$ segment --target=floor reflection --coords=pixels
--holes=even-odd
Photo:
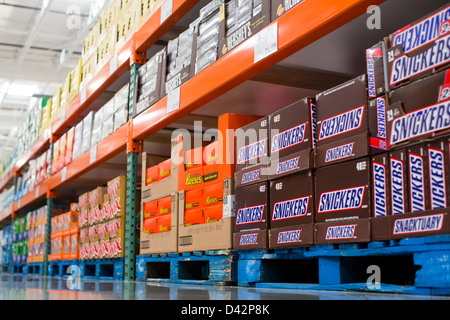
[[[377,294],[371,293],[349,292],[311,291],[288,289],[265,289],[255,288],[211,286],[152,282],[131,282],[81,279],[79,283],[79,289],[73,289],[75,284],[66,278],[44,277],[36,275],[24,275],[0,274],[0,300],[7,300],[369,300],[394,299],[398,300],[413,299],[449,299],[450,297],[437,297],[391,294]]]

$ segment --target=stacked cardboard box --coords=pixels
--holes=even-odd
[[[51,249],[49,257],[49,261],[70,260],[78,259],[78,255],[79,247],[78,249],[80,231],[79,226],[79,211],[77,202],[70,205],[70,211],[56,216],[52,217],[51,222]]]
[[[84,194],[79,197],[80,215],[80,246],[79,251],[80,259],[93,259],[114,258],[123,257],[124,252],[125,222],[126,200],[126,176],[120,176],[107,183],[107,187],[99,187],[92,191]]]
[[[225,18],[220,24],[220,35],[218,52],[219,58],[226,54],[237,46],[268,25],[271,21],[271,0],[233,0],[227,2],[224,11]]]
[[[218,48],[220,25],[221,21],[223,21],[223,15],[219,12],[221,7],[223,11],[224,1],[222,0],[213,0],[204,7],[200,9],[199,24],[194,33],[194,40],[195,70],[195,74],[200,72],[215,61],[217,60],[218,54]]]
[[[45,235],[47,219],[47,207],[45,206],[34,211],[29,212],[27,215],[28,244],[28,254],[27,263],[43,262],[45,253]]]
[[[147,61],[147,63],[141,66],[136,77],[135,96],[135,101],[133,113],[133,117],[134,117],[154,104],[164,95],[163,82],[165,77],[164,72],[166,69],[166,59],[167,53],[166,48],[164,48]]]

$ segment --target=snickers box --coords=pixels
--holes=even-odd
[[[369,218],[371,216],[370,185],[371,172],[370,167],[369,158],[362,158],[325,167],[316,170],[315,192],[316,198],[316,222],[319,223],[342,220],[359,219]]]
[[[233,248],[238,250],[261,248],[267,248],[267,232],[269,225],[269,220],[267,212],[270,208],[269,203],[269,186],[267,182],[262,182],[255,184],[236,188],[236,216],[234,230],[234,243]]]
[[[414,145],[407,148],[408,156],[408,176],[409,184],[408,182],[410,205],[410,212],[418,212],[427,210],[430,207],[429,202],[429,198],[428,175],[426,174],[428,171],[428,161],[426,145],[425,143],[419,143],[421,144]]]
[[[401,215],[396,215],[387,217],[389,222],[387,226],[380,226],[374,223],[379,219],[373,219],[372,224],[372,240],[389,240],[396,239],[420,237],[450,233],[450,229],[449,208],[442,208],[440,209],[430,210],[423,212],[418,212],[408,213]]]
[[[449,142],[448,137],[445,137],[426,143],[428,162],[428,172],[427,172],[429,184],[429,209],[434,210],[448,207],[450,202],[449,195],[450,197],[450,185],[449,150]]]
[[[315,127],[316,129],[315,116],[316,110],[314,98],[305,98],[275,112],[269,116],[270,122],[270,175],[269,179],[278,177],[283,174],[290,174],[299,171],[310,169],[314,167]]]
[[[444,68],[447,68],[450,62],[449,42],[450,40],[450,28],[448,28],[450,17],[450,5],[448,4],[417,21],[401,29],[390,35],[390,45],[387,50],[388,70],[389,86],[390,90],[394,89],[424,77]]]
[[[236,171],[238,171],[251,166],[259,164],[268,164],[270,159],[269,158],[269,117],[268,116],[244,126],[236,130],[236,152],[237,156],[236,165]]]
[[[273,21],[303,2],[305,0],[272,0],[271,11],[271,21]]]
[[[381,154],[374,155],[371,157],[372,175],[371,185],[372,193],[372,217],[377,218],[384,217],[388,216],[391,212],[390,203],[390,171],[389,158],[388,153],[383,153]]]
[[[270,181],[270,221],[269,248],[288,247],[313,244],[314,238],[314,187],[312,170],[300,173],[294,174]]]
[[[403,214],[410,211],[409,207],[408,176],[408,168],[407,149],[400,149],[398,150],[392,151],[389,153],[390,171],[390,180],[391,206],[391,215]]]
[[[316,160],[315,167],[318,168],[348,160],[364,157],[369,154],[369,145],[367,111],[367,100],[366,77],[363,75],[321,93],[316,96],[316,105],[317,109],[316,113],[317,125],[319,129],[316,147]]]
[[[375,45],[370,48],[366,50],[366,58],[367,78],[368,94],[369,100],[385,94],[386,93],[385,70],[385,63],[384,63],[386,55],[382,54],[386,49],[386,43],[384,39]]]
[[[240,170],[235,173],[236,180],[235,178],[236,187],[243,186],[261,182],[267,180],[268,176],[267,177],[268,164],[260,164],[258,165],[254,165]]]
[[[387,121],[386,108],[389,102],[389,98],[387,94],[369,100],[368,105],[369,136],[370,154],[374,154],[386,152],[389,148],[388,149],[387,128]]]
[[[258,1],[248,0],[230,0],[221,8],[222,19],[220,25],[219,35],[218,58],[223,56],[243,42],[271,23],[271,0],[262,0]]]
[[[450,128],[450,72],[447,70],[432,75],[426,78],[419,80],[390,92],[389,100],[390,104],[387,108],[387,123],[389,147],[392,148],[408,144],[428,138],[448,133]]]

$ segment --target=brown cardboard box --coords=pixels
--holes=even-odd
[[[390,205],[391,201],[390,192],[390,169],[388,153],[384,153],[380,154],[374,155],[371,158],[371,171],[372,207],[372,217],[384,217],[391,214],[391,210]]]
[[[272,0],[271,5],[271,21],[275,20],[300,4],[305,0]]]
[[[339,243],[350,243],[369,242],[371,239],[371,218],[362,219],[328,222],[316,224],[315,243],[321,245]],[[377,219],[383,219],[382,217]]]
[[[390,165],[390,178],[391,210],[391,215],[402,214],[410,211],[410,207],[408,187],[409,178],[408,173],[407,149],[400,149],[398,150],[392,151],[389,153]]]
[[[127,179],[125,175],[121,175],[107,182],[107,190],[110,200],[110,204],[111,206],[109,214],[109,219],[116,217],[124,216],[126,211],[126,189]]]
[[[450,184],[449,151],[449,141],[447,136],[427,143],[428,171],[428,178],[430,186],[430,207],[428,208],[433,210],[437,209],[446,208],[450,203]]]
[[[226,17],[220,23],[219,37],[219,41],[218,52],[218,58],[219,58],[226,54],[243,42],[271,23],[271,0],[262,0],[260,4],[249,13],[251,13],[246,21],[236,28],[232,27],[228,28],[229,21],[227,21],[226,12],[227,9],[222,9],[223,11],[222,17]],[[239,6],[239,0],[232,0],[227,3],[227,7],[233,5],[237,7]],[[251,4],[253,1],[247,1]],[[229,3],[234,2],[234,5]]]
[[[408,159],[408,188],[410,203],[409,207],[411,212],[425,211],[430,207],[429,200],[429,184],[427,172],[428,172],[428,159],[425,142],[407,147]]]
[[[297,247],[311,245],[314,243],[315,229],[315,224],[311,223],[309,224],[297,225],[293,225],[284,227],[276,228],[271,228],[269,231],[269,248],[282,248]]]
[[[316,110],[314,98],[304,98],[269,115],[270,123],[269,127],[270,129],[270,154],[271,168],[269,180],[286,172],[280,169],[291,169],[284,167],[282,163],[287,160],[292,159],[291,155],[297,154],[298,158],[296,169],[299,171],[310,169],[314,167],[314,157],[316,121],[315,116]],[[280,167],[277,165],[282,164]]]
[[[315,167],[318,168],[332,164],[363,157],[369,154],[368,116],[367,105],[368,104],[366,79],[365,74],[318,94],[316,97],[316,115],[318,129],[317,135]]]
[[[142,187],[141,192],[142,202],[145,203],[167,196],[171,195],[173,193],[178,191],[178,165],[175,160],[171,164],[171,174],[164,179],[153,183],[149,185],[146,185],[146,175],[147,169],[167,160],[167,157],[151,156],[144,152],[142,155],[142,181],[141,185]],[[179,159],[179,155],[178,138],[176,138],[171,140],[171,151],[172,159]]]
[[[450,36],[448,32],[448,18],[450,11],[450,5],[447,4],[442,7],[414,22],[404,27],[390,35],[390,42],[387,51],[389,88],[392,90],[400,86],[411,83],[416,80],[448,67],[450,62],[450,57],[447,46]]]
[[[101,187],[97,187],[97,188],[91,191],[88,196],[89,206],[91,209],[94,208],[98,207],[103,203],[104,195],[105,194],[107,193],[107,188]]]
[[[387,127],[389,147],[396,148],[426,139],[450,133],[450,71],[446,70],[432,75],[426,78],[415,81],[390,92],[389,97],[389,105],[386,110],[387,114]]]
[[[178,198],[179,196],[177,192],[173,192],[171,195],[172,199],[171,210],[171,226],[170,231],[166,232],[160,232],[153,234],[149,234],[145,232],[144,228],[141,228],[140,237],[140,254],[168,253],[174,252],[178,252],[178,232],[179,234],[178,225],[178,207],[179,209]],[[144,226],[144,215],[141,214],[141,226]],[[148,201],[156,200],[152,198],[153,199]]]
[[[178,222],[179,233],[178,248],[178,252],[187,252],[201,250],[210,250],[231,249],[233,246],[233,229],[235,218],[235,203],[234,178],[228,178],[223,181],[223,212],[222,219],[212,222],[189,226],[185,226],[184,222],[185,208],[185,191],[179,192],[179,196],[178,213],[179,211]],[[206,211],[213,207],[206,207],[202,210]]]
[[[371,171],[369,161],[367,157],[320,168],[316,170],[315,192],[316,202],[316,223],[370,218],[371,214],[371,200],[370,183]]]
[[[441,208],[443,209],[430,210],[422,212],[408,213],[396,215],[380,218],[372,219],[372,240],[379,241],[405,238],[422,237],[426,236],[450,233],[450,229],[449,208]],[[382,220],[387,220],[387,223]]]

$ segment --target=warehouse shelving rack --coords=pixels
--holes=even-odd
[[[348,0],[344,1],[326,0],[305,0],[301,4],[284,14],[264,29],[277,28],[277,47],[275,52],[255,63],[254,54],[257,37],[253,36],[182,85],[180,89],[180,101],[175,111],[167,112],[168,97],[166,96],[132,120],[131,113],[129,122],[96,146],[96,158],[92,159],[90,150],[16,202],[9,208],[0,214],[0,220],[7,221],[39,201],[46,201],[48,208],[48,221],[50,221],[52,207],[58,190],[68,185],[83,174],[94,170],[110,159],[124,152],[127,156],[127,188],[126,233],[124,280],[134,280],[136,260],[134,251],[135,241],[136,191],[138,172],[138,156],[143,148],[144,140],[185,117],[250,79],[261,76],[264,71],[274,67],[283,60],[364,14],[369,6],[382,4],[386,0]],[[172,0],[172,14],[161,23],[161,8],[157,10],[112,59],[97,74],[58,118],[51,125],[51,131],[37,140],[28,152],[17,161],[12,172],[8,173],[6,181],[0,181],[3,187],[14,182],[14,177],[18,177],[28,161],[53,144],[62,133],[71,125],[75,124],[80,117],[105,91],[128,71],[130,72],[130,87],[135,87],[134,78],[139,66],[145,63],[146,52],[172,27],[200,1],[180,0]],[[323,77],[326,84],[338,84],[349,77],[336,73],[335,83],[326,72]],[[50,223],[48,223],[46,242],[47,248],[44,269],[46,273],[47,256],[49,252]],[[323,75],[313,73],[309,80],[320,80]],[[135,98],[130,94],[130,111]],[[315,89],[326,89],[316,85]]]

